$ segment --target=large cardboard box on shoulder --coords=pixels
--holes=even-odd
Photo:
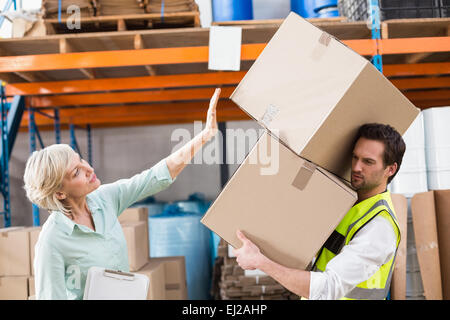
[[[327,171],[298,156],[275,139],[270,134],[264,133],[203,218],[203,223],[236,248],[242,246],[236,235],[236,230],[240,229],[256,244],[267,257],[288,267],[304,269],[312,259],[314,255],[356,200],[356,194],[349,186]],[[268,173],[268,162],[274,171],[274,174],[263,174]],[[268,161],[262,161],[262,156],[269,153]]]
[[[268,257],[285,266],[304,269],[356,200],[356,193],[341,179],[350,180],[352,146],[358,129],[362,124],[375,122],[389,124],[403,135],[420,111],[368,61],[328,34],[294,13],[290,13],[230,97],[236,104],[269,132],[263,136],[238,169],[203,218],[202,222],[234,247],[240,247],[241,243],[236,236],[236,229],[241,229]],[[262,173],[271,170],[263,161],[249,161],[259,148],[265,149],[267,144],[280,148],[278,154],[273,152],[269,158],[272,162],[279,158],[279,171],[273,174]]]
[[[230,97],[236,104],[298,155],[343,178],[349,180],[352,147],[357,130],[363,123],[380,123],[392,125],[402,135],[418,115],[419,111],[396,87],[367,60],[330,35],[296,14],[291,12],[282,24]]]

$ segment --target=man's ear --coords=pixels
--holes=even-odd
[[[66,199],[66,194],[63,192],[57,191],[55,194],[58,200],[62,200]]]
[[[393,163],[395,164],[389,165],[387,167],[387,172],[388,178],[395,174],[397,171],[398,166],[396,162]]]

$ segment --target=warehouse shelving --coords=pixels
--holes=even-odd
[[[209,29],[200,27],[169,29],[137,30],[59,34],[36,37],[0,40],[0,79],[7,81],[6,94],[9,100],[14,96],[24,96],[27,109],[19,129],[27,132],[32,114],[39,130],[54,130],[56,116],[59,120],[57,126],[63,129],[72,127],[92,128],[189,122],[204,119],[215,86],[222,87],[222,97],[218,106],[218,121],[225,121],[250,119],[228,98],[283,21],[269,21],[235,22],[224,25],[240,25],[242,29],[241,72],[216,72],[208,70]],[[347,22],[340,19],[309,19],[312,23],[340,40],[355,51],[369,59],[378,53],[383,57],[383,72],[419,109],[450,105],[450,18],[441,18],[390,20],[382,22],[379,39],[373,39],[371,27],[364,22]]]
[[[281,22],[276,20],[266,24],[243,25],[242,63],[240,72],[212,72],[207,69],[209,28],[188,28],[51,35],[44,37],[0,40],[0,50],[4,53],[0,60],[0,77],[9,82],[6,88],[7,95],[26,95],[27,106],[40,109],[52,115],[54,107],[60,108],[61,126],[68,128],[69,122],[79,125],[90,124],[94,127],[185,122],[203,119],[214,86],[224,86],[223,97],[219,104],[219,121],[249,119],[228,97],[278,28]],[[365,22],[316,21],[312,22],[337,38],[357,52],[369,58],[376,54],[377,50],[383,56],[384,74],[420,108],[450,104],[450,62],[450,18],[445,18],[383,21],[378,47]],[[36,114],[36,122],[41,129],[53,129],[53,121],[40,114]],[[24,117],[21,128],[26,129],[28,117]]]

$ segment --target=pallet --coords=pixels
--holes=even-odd
[[[252,20],[227,21],[212,22],[212,26],[233,26],[264,25],[280,25],[285,19],[261,19],[257,20]],[[346,22],[348,18],[344,17],[338,17],[334,18],[311,18],[305,19],[314,24],[318,23],[341,22]]]
[[[80,28],[69,29],[68,25],[74,21],[61,19],[61,23],[58,19],[44,19],[44,23],[46,27],[46,35],[57,34],[75,33],[98,32],[109,32],[131,30],[160,29],[167,28],[200,27],[200,15],[198,11],[167,13],[162,16],[160,13],[138,14],[128,15],[101,16],[95,17],[85,17],[80,19]]]

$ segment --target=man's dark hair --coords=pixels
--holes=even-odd
[[[359,138],[363,137],[367,139],[376,140],[384,143],[384,153],[383,157],[384,167],[397,163],[397,169],[395,173],[390,177],[388,179],[387,183],[389,184],[398,172],[400,168],[402,161],[403,156],[405,152],[406,146],[404,141],[401,135],[392,127],[388,125],[374,123],[365,124],[360,127],[357,133],[355,145]]]

